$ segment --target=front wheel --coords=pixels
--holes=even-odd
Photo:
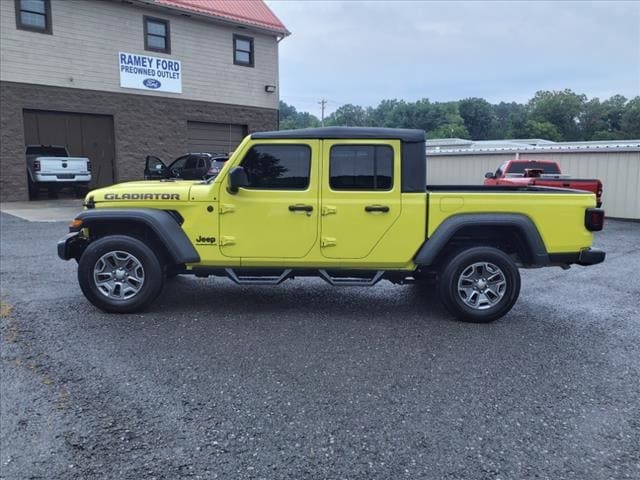
[[[442,301],[447,309],[459,319],[468,322],[483,323],[490,322],[503,316],[513,307],[519,295],[521,282],[518,269],[513,260],[501,250],[489,247],[473,247],[456,254],[446,264],[441,273],[439,288]]]
[[[126,235],[112,235],[101,238],[90,243],[81,256],[78,268],[78,278],[80,286],[85,296],[94,305],[105,312],[126,313],[139,311],[147,307],[161,292],[164,281],[164,273],[158,255],[140,240]]]

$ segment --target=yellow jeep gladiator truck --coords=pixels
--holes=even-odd
[[[371,286],[384,279],[398,284],[436,282],[444,305],[454,316],[466,321],[487,322],[503,316],[512,308],[520,292],[519,268],[597,264],[604,260],[605,252],[591,248],[593,231],[602,229],[605,213],[596,207],[595,195],[581,191],[527,186],[427,186],[424,131],[404,129],[330,127],[324,128],[254,133],[244,139],[216,178],[199,181],[170,180],[129,182],[90,191],[85,200],[85,210],[72,221],[69,234],[57,244],[61,259],[77,259],[79,285],[89,302],[107,312],[132,312],[146,308],[161,292],[166,278],[179,274],[224,276],[239,284],[274,285],[295,277],[318,276],[335,286]]]

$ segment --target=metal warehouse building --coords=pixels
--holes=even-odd
[[[92,1],[40,0],[1,0],[0,5],[0,171],[0,200],[27,200],[25,144],[65,145],[71,155],[88,157],[92,163],[92,188],[143,177],[145,155],[156,155],[167,161],[189,152],[224,153],[233,150],[245,135],[253,131],[276,129],[278,124],[278,43],[290,33],[262,0],[235,2],[187,0],[115,0]]]
[[[460,139],[427,140],[427,182],[434,185],[445,184],[483,184],[485,172],[494,171],[503,162],[515,159],[556,161],[564,173],[577,177],[600,179],[603,183],[603,207],[610,217],[633,219],[640,219],[640,141],[554,142],[546,140],[534,139],[494,141],[472,141]]]

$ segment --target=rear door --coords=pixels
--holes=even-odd
[[[198,177],[198,166],[199,156],[194,155],[190,155],[187,159],[182,169],[180,174],[180,178],[188,180],[194,180],[201,179],[202,176]]]
[[[400,141],[390,140],[385,141],[379,140],[356,141],[350,140],[324,140],[322,148],[323,162],[321,220],[321,248],[323,256],[329,258],[352,259],[365,259],[401,215],[400,159]]]

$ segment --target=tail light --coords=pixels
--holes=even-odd
[[[33,169],[35,172],[39,172],[41,169],[41,164],[39,160],[34,160],[33,165]]]
[[[91,161],[87,160],[87,167],[86,167],[88,172],[91,172],[92,171],[91,166]]]
[[[596,208],[588,208],[585,213],[585,227],[590,231],[601,231],[604,226],[605,214],[604,210]]]

